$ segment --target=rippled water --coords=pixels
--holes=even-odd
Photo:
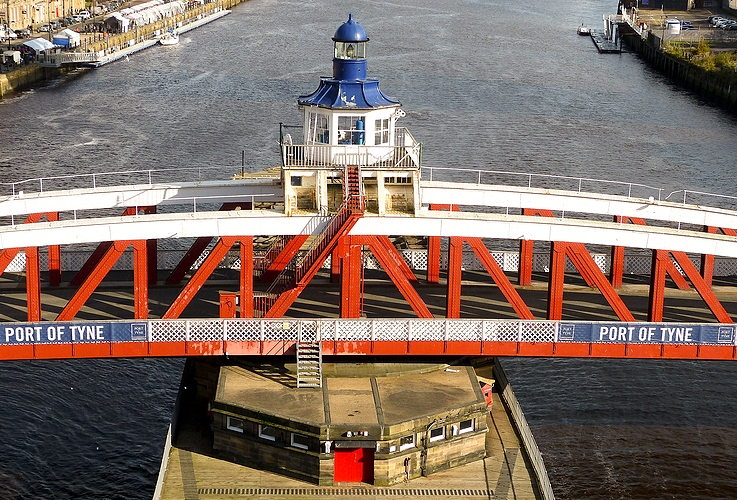
[[[616,1],[531,0],[527,2],[413,0],[368,2],[251,0],[223,19],[184,35],[179,46],[152,48],[98,70],[81,72],[0,102],[0,167],[5,183],[35,177],[148,168],[215,167],[202,175],[226,177],[239,170],[242,149],[250,171],[278,164],[278,123],[299,124],[296,97],[316,89],[319,76],[331,73],[332,35],[351,10],[370,35],[368,76],[380,78],[382,91],[401,100],[408,115],[401,121],[424,146],[424,163],[431,166],[493,169],[624,180],[673,190],[685,188],[733,195],[737,127],[733,119],[661,78],[632,54],[602,55],[574,29],[583,22],[598,28],[602,14],[615,12]],[[735,384],[737,364],[719,362],[548,360],[506,360],[506,369],[543,451],[557,498],[737,498]],[[96,361],[3,362],[0,371],[0,498],[150,498],[183,362],[179,360],[100,360]]]

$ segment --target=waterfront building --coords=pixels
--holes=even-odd
[[[85,9],[85,0],[52,0],[45,2],[35,2],[27,0],[8,0],[3,2],[0,8],[3,12],[3,15],[0,24],[9,24],[10,28],[14,30],[19,30],[31,26],[35,29],[54,20],[61,19],[68,17],[81,10]]]
[[[322,388],[296,389],[288,367],[242,366],[221,366],[212,408],[214,448],[222,459],[321,485],[345,482],[361,482],[382,486],[392,485],[483,459],[486,455],[485,444],[489,409],[474,369],[469,366],[378,364],[338,364],[327,366],[324,371],[325,383]]]

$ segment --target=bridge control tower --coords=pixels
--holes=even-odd
[[[421,144],[415,141],[407,129],[397,126],[397,120],[405,115],[400,102],[384,94],[379,88],[379,80],[367,78],[367,47],[369,39],[363,27],[351,16],[339,27],[333,36],[334,46],[333,71],[332,77],[321,77],[319,88],[311,94],[299,97],[298,104],[304,118],[302,143],[282,129],[281,138],[285,200],[285,213],[289,215],[302,212],[336,212],[346,197],[349,170],[360,180],[360,193],[365,203],[364,212],[382,215],[389,213],[415,213],[419,208],[419,180],[421,161]]]

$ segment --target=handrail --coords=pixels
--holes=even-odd
[[[521,179],[526,182],[526,187],[531,188],[535,187],[546,188],[565,189],[560,186],[555,186],[552,181],[574,181],[573,191],[580,193],[588,192],[592,194],[604,194],[599,191],[586,191],[584,187],[585,183],[595,183],[610,186],[626,188],[626,193],[622,196],[633,197],[642,197],[646,198],[649,196],[634,196],[633,191],[637,188],[652,192],[654,199],[661,201],[665,189],[638,183],[606,180],[602,179],[546,174],[541,174],[505,171],[477,169],[467,169],[448,167],[433,167],[423,166],[422,173],[424,178],[427,173],[430,182],[437,181],[437,172],[452,174],[447,177],[454,177],[447,182],[462,182],[461,178],[471,178],[470,182],[480,185],[486,185],[499,184],[492,182],[482,182],[492,176],[508,176],[514,178]],[[538,185],[535,181],[541,181]],[[548,181],[548,183],[541,182]]]
[[[11,194],[15,196],[22,192],[19,188],[32,189],[34,184],[38,186],[38,192],[45,192],[50,190],[45,188],[51,181],[67,181],[63,189],[97,188],[100,181],[107,178],[114,178],[119,182],[121,176],[141,176],[141,181],[129,185],[143,184],[154,185],[154,174],[163,174],[162,182],[171,182],[173,173],[187,173],[196,172],[196,179],[185,179],[189,181],[201,182],[207,180],[231,179],[231,173],[241,167],[232,166],[232,171],[222,165],[213,167],[185,167],[158,169],[124,170],[115,171],[64,175],[29,178],[12,182],[0,182],[0,188],[10,188]],[[211,172],[218,175],[208,175],[206,179],[203,174]],[[127,185],[118,183],[111,185]],[[74,181],[84,181],[79,183]]]

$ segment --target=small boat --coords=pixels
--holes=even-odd
[[[159,37],[159,43],[162,45],[175,45],[179,43],[179,35],[172,30],[170,30]]]
[[[590,28],[587,27],[583,24],[577,28],[577,34],[582,36],[586,36],[590,35],[591,31]]]

